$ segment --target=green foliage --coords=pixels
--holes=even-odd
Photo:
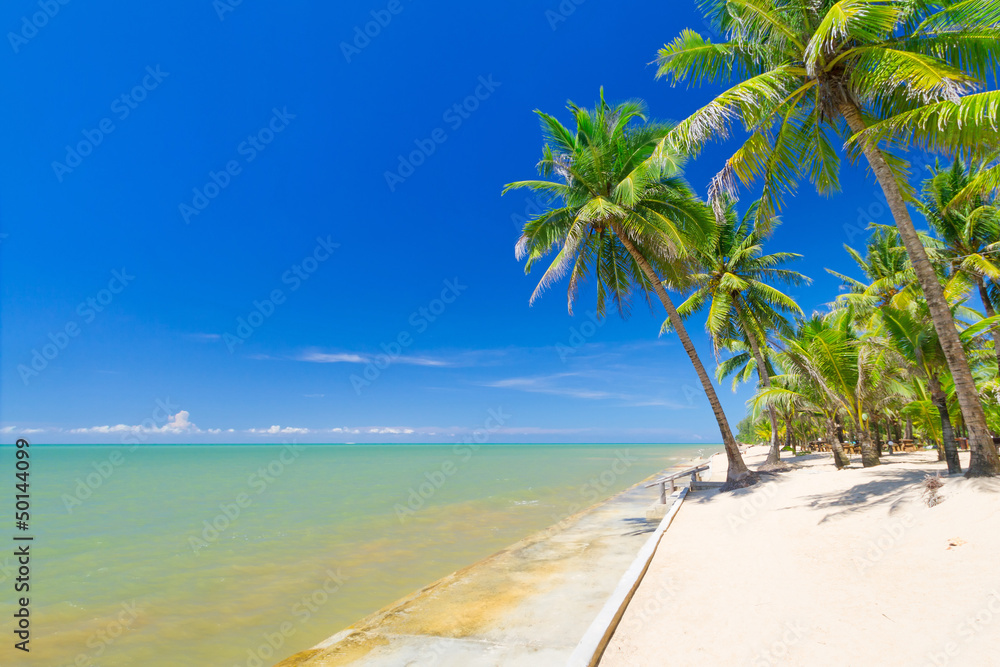
[[[693,290],[691,294],[677,309],[684,318],[708,307],[706,329],[711,335],[717,349],[726,347],[733,341],[754,339],[762,343],[772,331],[786,332],[790,330],[785,316],[801,315],[802,311],[794,299],[776,288],[775,284],[795,287],[810,284],[810,280],[800,273],[784,268],[786,263],[801,258],[799,254],[783,252],[764,254],[764,243],[780,222],[776,219],[755,222],[756,204],[739,220],[734,206],[730,204],[722,221],[718,224],[716,233],[690,251],[690,264],[693,272],[677,277],[675,287]],[[667,320],[662,327],[668,331],[670,324]]]
[[[606,315],[606,302],[610,300],[623,318],[630,314],[632,297],[637,291],[645,301],[653,286],[620,239],[623,233],[661,276],[676,272],[694,245],[713,233],[712,217],[704,204],[698,200],[680,176],[682,161],[676,154],[650,159],[659,142],[666,136],[672,126],[646,120],[645,104],[635,99],[613,106],[605,102],[603,93],[594,109],[584,109],[570,103],[568,107],[577,127],[572,131],[554,117],[537,110],[546,140],[538,170],[544,180],[519,181],[506,185],[504,192],[523,187],[550,195],[554,207],[526,222],[516,248],[517,258],[525,260],[525,272],[530,272],[538,260],[555,253],[531,298],[532,303],[550,285],[568,275],[568,304],[570,312],[579,286],[590,278],[596,282],[598,316]]]
[[[758,218],[769,219],[781,208],[783,194],[793,191],[798,181],[807,177],[822,194],[838,190],[840,158],[835,147],[850,139],[854,159],[862,142],[879,142],[891,149],[901,142],[952,153],[965,152],[983,156],[996,149],[1000,93],[976,91],[996,76],[1000,49],[1000,12],[996,3],[979,0],[856,0],[793,2],[782,0],[702,0],[700,6],[712,26],[726,36],[718,45],[688,30],[658,52],[658,74],[673,85],[710,83],[730,86],[678,125],[661,142],[657,154],[679,151],[697,154],[708,140],[728,140],[733,123],[739,122],[749,136],[713,180],[709,194],[719,216],[726,196],[735,196],[738,186],[762,182],[763,190]],[[907,181],[908,165],[900,156],[886,155],[904,193],[914,194]],[[868,129],[853,138],[841,120],[846,110],[859,113]],[[996,186],[1000,176],[980,187]]]

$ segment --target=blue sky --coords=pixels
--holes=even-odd
[[[687,358],[674,338],[656,338],[663,313],[636,309],[631,319],[593,323],[586,292],[572,317],[567,314],[564,284],[527,306],[536,281],[515,260],[516,219],[532,209],[524,194],[499,195],[504,183],[533,176],[542,143],[535,107],[565,118],[565,100],[592,106],[602,84],[609,100],[644,97],[656,119],[680,119],[708,100],[712,91],[672,88],[654,77],[655,50],[685,27],[702,28],[692,2],[585,1],[480,3],[364,2],[212,3],[43,3],[6,2],[0,60],[6,99],[1,112],[8,133],[0,190],[0,427],[6,439],[26,434],[40,442],[115,442],[130,436],[145,442],[374,442],[453,441],[481,430],[490,441],[719,442],[718,431]],[[822,267],[851,271],[842,243],[862,244],[864,223],[890,222],[864,169],[845,170],[842,195],[822,200],[805,186],[786,208],[771,248],[805,254],[798,267],[816,282],[793,293],[807,311],[834,298],[838,284]],[[728,149],[715,145],[689,166],[686,177],[702,195]],[[721,393],[733,426],[742,417],[748,388],[734,394],[726,384]],[[700,317],[689,324],[706,364],[713,359]]]

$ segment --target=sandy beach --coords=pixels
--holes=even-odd
[[[703,665],[1000,665],[1000,480],[944,477],[940,504],[929,508],[922,496],[924,476],[946,470],[933,451],[882,456],[883,465],[863,470],[856,456],[851,468],[837,472],[828,453],[794,458],[792,471],[768,477],[766,483],[728,494],[702,490],[690,494],[664,538],[601,661],[603,666]],[[745,458],[751,467],[763,461],[766,449],[754,446]],[[723,479],[726,459],[717,456],[713,479]]]

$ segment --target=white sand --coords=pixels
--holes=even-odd
[[[925,474],[946,470],[930,451],[882,457],[884,465],[864,470],[856,456],[852,468],[836,471],[829,453],[796,458],[796,470],[768,478],[774,481],[728,494],[703,490],[690,494],[664,538],[601,662],[602,667],[680,665],[951,665],[1000,666],[1000,479],[944,478],[941,504],[929,508],[921,497]],[[765,448],[752,448],[746,461],[753,467],[763,461]],[[725,458],[716,459],[713,479],[724,479]]]

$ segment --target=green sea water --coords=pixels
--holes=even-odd
[[[14,448],[0,447],[0,557],[1,665],[43,666],[266,666],[311,646],[366,615],[403,596],[672,465],[698,455],[700,445],[458,445],[410,445],[124,446],[35,446],[31,448],[31,518],[28,532],[14,530]],[[29,655],[13,649],[15,598],[24,595],[30,598],[31,632]],[[30,593],[14,593],[17,571],[12,535],[31,535]]]

